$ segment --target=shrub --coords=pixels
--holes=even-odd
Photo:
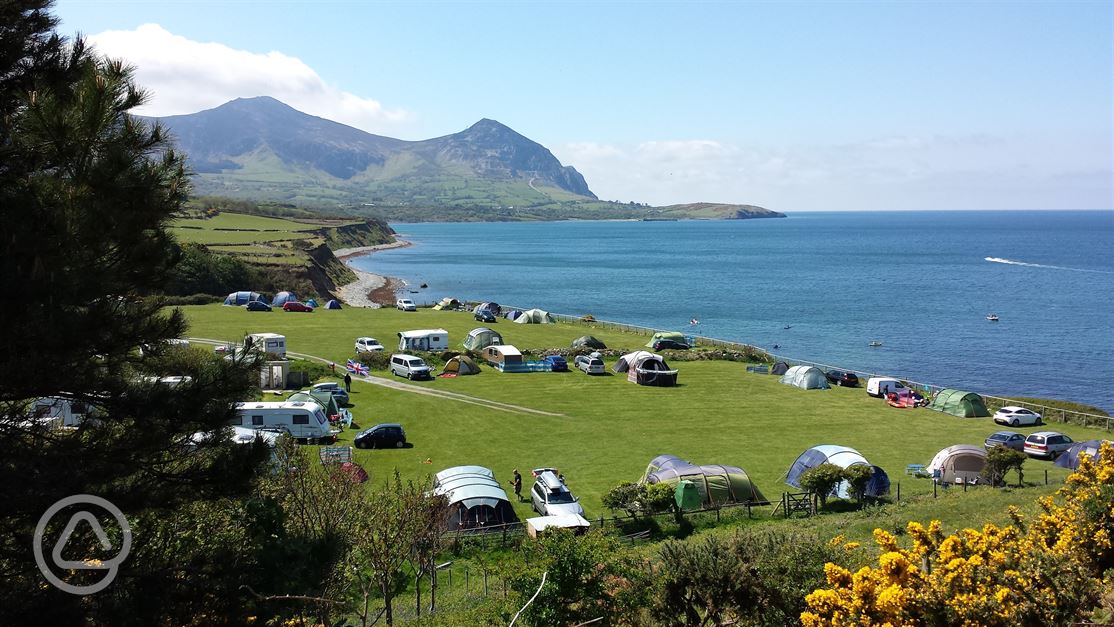
[[[844,479],[844,470],[839,466],[825,462],[804,472],[799,479],[802,488],[816,495],[819,499],[822,507],[826,505],[827,499]]]
[[[619,510],[624,511],[634,519],[643,510],[643,502],[646,497],[646,489],[644,485],[627,481],[623,481],[602,496],[602,504],[609,509],[614,511]]]
[[[674,512],[679,522],[680,518],[680,510],[677,508],[675,498],[675,486],[670,484],[662,483],[644,485],[643,509],[648,513],[660,513],[670,511]]]
[[[872,466],[860,465],[853,465],[843,470],[843,476],[849,485],[849,491],[852,497],[861,503],[864,499],[866,490],[874,472]]]
[[[1006,474],[1013,469],[1017,471],[1019,485],[1023,479],[1023,465],[1028,458],[1023,452],[1003,447],[992,447],[987,453],[987,458],[981,476],[992,485],[998,485],[1004,483]]]
[[[343,368],[338,364],[336,373],[326,364],[315,361],[296,359],[291,359],[289,365],[290,372],[303,372],[312,381],[331,376],[338,376],[343,377]]]
[[[167,296],[163,299],[167,306],[202,305],[222,301],[221,297],[210,294],[199,293],[183,296]]]
[[[390,360],[390,354],[386,351],[374,351],[372,352],[360,352],[357,357],[358,361],[367,366],[372,370],[385,371],[389,368]]]

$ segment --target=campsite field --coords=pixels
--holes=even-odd
[[[852,446],[901,484],[902,497],[932,493],[931,482],[904,475],[910,463],[926,464],[938,450],[959,442],[980,445],[986,436],[999,429],[989,418],[963,419],[923,409],[899,410],[866,395],[862,388],[807,391],[779,384],[777,376],[747,374],[742,363],[719,361],[673,361],[670,365],[680,370],[678,388],[648,388],[629,383],[623,375],[586,376],[582,372],[503,374],[485,366],[481,375],[412,383],[413,387],[451,392],[557,414],[536,416],[354,381],[351,409],[360,428],[387,421],[403,423],[413,447],[393,450],[357,451],[357,459],[379,483],[397,468],[403,477],[417,480],[452,465],[477,464],[493,468],[499,480],[506,482],[516,467],[528,478],[531,467],[558,466],[591,517],[608,514],[600,506],[600,496],[621,480],[638,480],[651,458],[667,452],[695,462],[734,465],[744,468],[767,498],[775,502],[786,487],[780,478],[803,450],[821,443]],[[342,366],[353,354],[353,342],[357,336],[372,335],[390,349],[397,343],[397,331],[440,327],[449,331],[450,347],[456,351],[469,330],[478,326],[469,313],[422,310],[406,313],[391,309],[319,310],[313,313],[250,313],[241,308],[208,305],[184,307],[192,337],[237,341],[249,332],[274,332],[286,335],[289,351],[323,357]],[[493,326],[507,341],[525,351],[567,346],[578,335],[593,334],[612,348],[635,349],[645,343],[647,336],[594,328],[586,324],[520,325],[501,320]],[[945,518],[973,516],[983,502],[997,511],[1014,502],[1029,507],[1043,488],[989,494],[983,489],[938,500]],[[1067,473],[1048,462],[1028,461],[1025,468],[1027,481],[1043,482],[1045,469],[1051,482],[1060,484]],[[1059,430],[1078,440],[1109,436],[1109,432],[1072,425],[1056,425],[1022,428],[1018,431]],[[516,504],[520,516],[531,515],[529,503]],[[971,511],[955,505],[957,500],[971,505]],[[342,439],[348,441],[358,432],[352,429]],[[373,376],[390,378],[385,372],[373,372]]]

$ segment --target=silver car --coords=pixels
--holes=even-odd
[[[536,480],[531,491],[532,506],[534,511],[544,516],[570,515],[574,514],[584,516],[584,511],[577,497],[573,496],[563,481],[553,469],[536,469],[534,473]]]
[[[599,357],[595,357],[588,355],[579,355],[574,360],[574,366],[588,374],[605,374],[605,363]]]
[[[1071,438],[1059,432],[1043,431],[1030,434],[1025,441],[1023,451],[1031,457],[1054,459],[1072,446],[1073,442]]]

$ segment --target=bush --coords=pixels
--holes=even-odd
[[[315,361],[296,359],[291,359],[289,366],[290,372],[303,372],[312,381],[327,377],[344,377],[344,369],[342,365],[338,365],[335,374],[329,365]]]
[[[624,481],[615,486],[602,497],[602,504],[609,509],[614,511],[619,510],[624,511],[633,518],[636,518],[643,508],[643,502],[646,497],[646,490],[644,485],[627,481]]]
[[[197,293],[186,296],[166,296],[163,302],[168,306],[203,305],[218,302],[222,302],[222,297],[210,294],[201,293]]]
[[[1023,465],[1028,458],[1023,452],[1003,447],[993,447],[987,453],[987,458],[981,476],[992,485],[1004,484],[1006,474],[1012,470],[1017,470],[1019,485],[1023,480]]]
[[[864,499],[866,489],[873,475],[873,467],[864,465],[855,465],[844,469],[843,473],[844,479],[849,483],[849,491],[852,497],[861,503]]]
[[[356,360],[369,367],[370,370],[385,371],[389,369],[390,359],[390,354],[386,351],[375,351],[373,352],[360,352]]]
[[[822,507],[826,505],[827,499],[844,479],[844,470],[839,466],[825,462],[806,471],[800,477],[801,488],[818,496]]]

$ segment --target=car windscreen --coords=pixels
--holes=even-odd
[[[565,504],[574,502],[571,492],[565,491],[553,491],[549,493],[548,503],[553,504]]]

